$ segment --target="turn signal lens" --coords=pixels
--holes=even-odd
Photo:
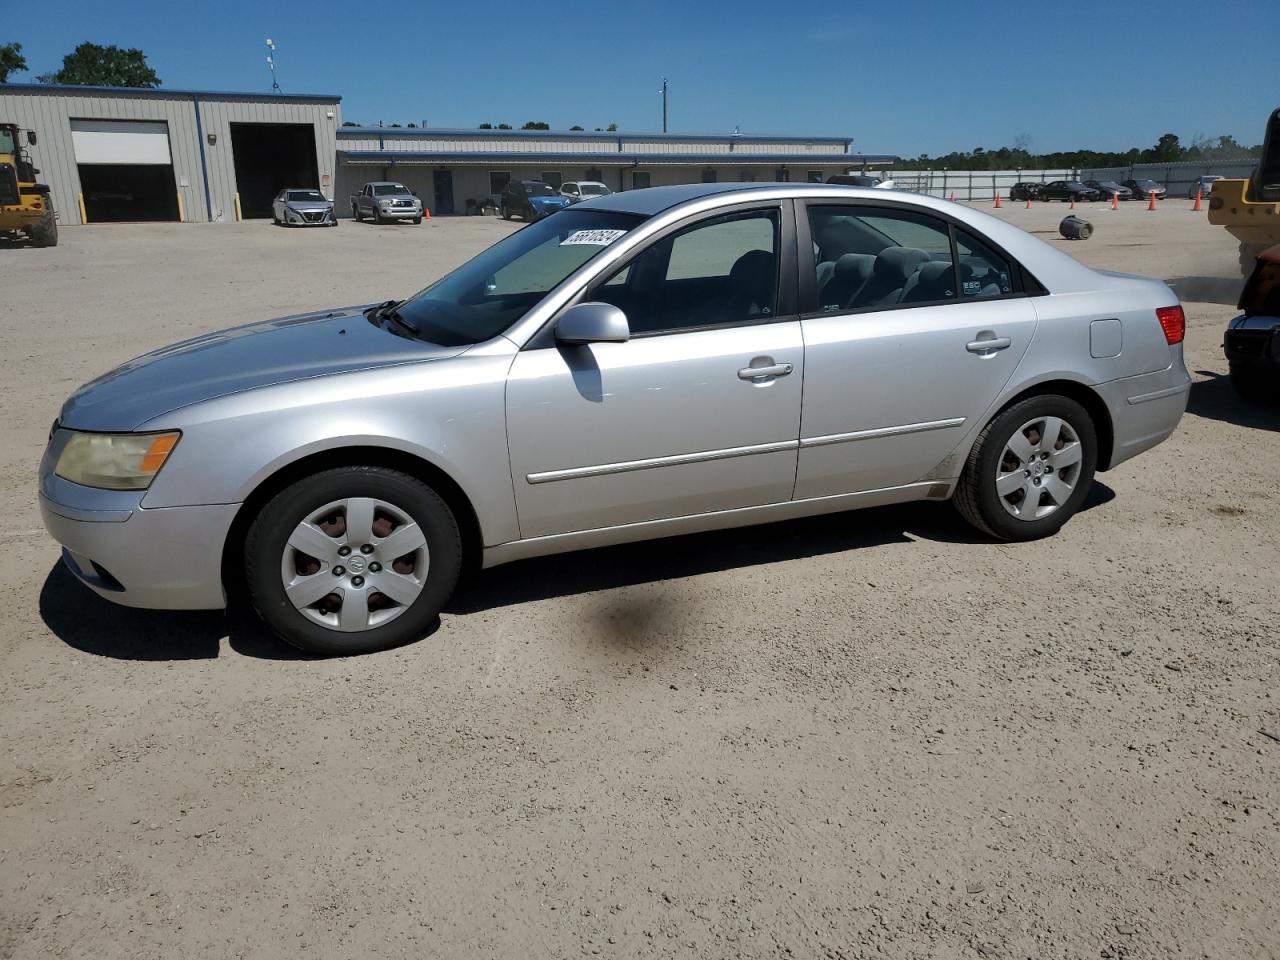
[[[1156,315],[1162,327],[1168,344],[1172,345],[1180,343],[1184,340],[1185,332],[1185,315],[1181,305],[1156,309]]]
[[[181,435],[177,432],[134,434],[101,434],[73,432],[59,457],[54,473],[68,481],[97,488],[119,490],[146,490],[176,446]]]

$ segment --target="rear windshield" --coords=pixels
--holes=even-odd
[[[588,195],[605,195],[611,193],[610,189],[601,184],[583,183],[580,188],[580,193]]]
[[[632,214],[589,211],[570,206],[555,215],[526,226],[497,243],[399,306],[397,312],[422,340],[446,346],[458,346],[484,342],[506,331],[567,277],[646,219]]]
[[[525,182],[525,186],[529,194],[534,196],[547,195],[555,195],[556,191],[547,183],[540,181]]]

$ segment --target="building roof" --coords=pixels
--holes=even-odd
[[[244,100],[258,100],[294,102],[340,103],[340,95],[212,91],[177,89],[158,87],[153,88],[51,84],[5,83],[0,85],[0,93],[58,94],[67,95],[100,95],[145,98],[154,97],[171,97]]]
[[[899,158],[893,155],[834,153],[789,153],[785,154],[709,153],[690,154],[635,152],[593,152],[573,153],[526,151],[417,151],[395,150],[351,151],[338,150],[337,155],[340,164],[393,166],[399,164],[415,165],[484,163],[489,164],[526,164],[624,166],[646,165],[717,166],[760,164],[804,166],[843,165],[896,162]]]
[[[374,127],[340,127],[337,132],[338,139],[402,138],[449,139],[519,139],[596,140],[647,140],[685,142],[692,141],[738,141],[788,143],[815,143],[849,145],[853,138],[834,136],[804,136],[744,133],[689,133],[618,131],[595,131],[444,128]]]

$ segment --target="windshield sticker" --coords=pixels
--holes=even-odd
[[[608,246],[622,236],[627,231],[619,229],[595,229],[591,230],[577,230],[561,241],[560,246],[573,245],[589,245]]]

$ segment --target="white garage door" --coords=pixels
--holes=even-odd
[[[149,164],[168,165],[172,163],[167,123],[162,121],[124,121],[72,119],[71,126],[76,161],[80,164]]]

